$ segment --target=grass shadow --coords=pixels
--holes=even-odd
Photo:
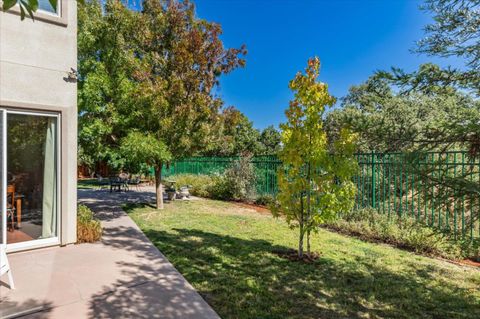
[[[462,290],[445,281],[434,280],[433,269],[421,269],[412,264],[407,271],[394,272],[366,258],[349,259],[320,257],[316,262],[309,264],[289,261],[277,256],[273,251],[290,249],[287,247],[272,245],[269,241],[258,239],[250,240],[193,229],[176,228],[169,232],[145,228],[145,233],[150,239],[200,293],[222,318],[424,318],[472,318],[480,316],[479,300],[469,291]]]

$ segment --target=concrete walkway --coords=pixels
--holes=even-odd
[[[10,290],[1,284],[6,278],[0,280],[0,318],[16,316],[22,313],[25,318],[189,318],[203,319],[220,318],[185,279],[153,245],[119,206],[123,202],[142,202],[153,199],[154,194],[152,189],[143,192],[111,193],[104,191],[79,190],[79,201],[86,204],[93,209],[101,220],[104,228],[104,235],[101,243],[76,245],[60,248],[51,248],[8,255],[16,284],[16,290]]]

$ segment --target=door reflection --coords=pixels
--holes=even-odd
[[[57,121],[55,117],[8,113],[7,118],[7,188],[6,193],[7,205],[7,244],[16,243],[47,238],[56,237],[57,233],[57,158],[56,154],[57,150]]]

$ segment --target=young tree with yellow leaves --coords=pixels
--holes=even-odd
[[[278,173],[279,192],[277,196],[277,204],[273,211],[276,216],[280,215],[285,216],[287,222],[292,228],[299,227],[298,258],[302,259],[304,255],[304,240],[306,235],[307,247],[307,255],[311,255],[310,246],[310,233],[317,231],[319,225],[327,220],[335,218],[338,213],[353,208],[355,188],[351,178],[357,169],[357,164],[353,156],[356,136],[346,128],[342,129],[337,139],[330,146],[323,124],[326,108],[334,105],[336,99],[328,93],[328,86],[324,83],[317,81],[320,67],[320,60],[316,57],[309,60],[304,74],[299,72],[289,84],[290,89],[294,92],[294,98],[286,112],[287,122],[281,124],[283,149],[278,155],[284,164]]]

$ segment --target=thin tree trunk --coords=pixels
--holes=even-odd
[[[311,217],[311,164],[309,161],[307,164],[307,201],[306,206],[307,204],[306,221],[306,225],[307,245],[307,254],[310,255],[310,237]]]
[[[301,213],[300,211],[299,230],[299,237],[298,256],[299,258],[303,258],[303,254],[304,234],[305,236],[304,227],[304,209],[303,198],[303,194],[301,194],[300,196],[301,206],[300,204]]]
[[[311,253],[310,238],[310,230],[307,230],[306,234],[307,240],[307,255],[309,255],[310,257]]]
[[[156,208],[159,209],[163,209],[164,207],[163,200],[163,196],[161,180],[161,173],[163,165],[164,164],[161,164],[157,167],[155,167],[155,175],[156,195]]]
[[[304,236],[303,223],[301,223],[299,227],[300,228],[299,241],[298,252],[298,256],[299,258],[303,258],[303,252]]]

